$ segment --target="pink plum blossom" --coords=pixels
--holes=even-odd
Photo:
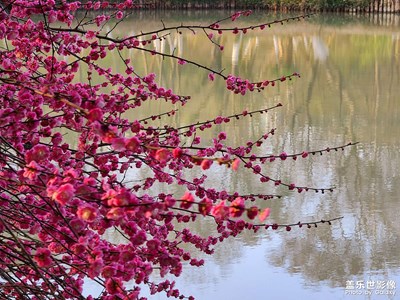
[[[252,220],[258,215],[259,211],[258,207],[254,206],[253,206],[247,209],[247,217],[251,220]]]
[[[23,176],[28,178],[32,180],[33,180],[37,178],[37,176],[42,169],[39,164],[35,163],[37,162],[33,160],[23,169],[25,170],[23,174]]]
[[[226,206],[225,201],[225,199],[218,204],[212,207],[211,212],[212,215],[218,219],[224,219],[228,216],[229,212],[229,207]]]
[[[182,149],[178,147],[178,148],[173,149],[172,153],[174,158],[180,158],[182,156],[183,152],[183,150]]]
[[[91,110],[90,110],[87,116],[88,121],[92,122],[101,120],[103,116],[103,111],[99,108],[95,108]]]
[[[30,163],[32,161],[40,162],[46,160],[49,156],[50,153],[48,147],[44,145],[39,145],[41,144],[34,146],[31,150],[27,151],[25,156],[27,163]]]
[[[36,254],[34,255],[34,259],[38,266],[41,267],[49,267],[51,266],[53,262],[50,249],[44,248],[39,248],[36,250]]]
[[[199,204],[199,211],[203,216],[207,215],[211,212],[212,206],[212,201],[208,198],[204,198]]]
[[[140,144],[140,142],[138,138],[136,137],[132,137],[125,140],[125,145],[124,145],[127,151],[128,150],[133,152],[137,152],[139,148]]]
[[[201,164],[201,168],[204,170],[205,170],[209,169],[213,162],[213,161],[209,159],[206,159],[202,160]]]
[[[98,214],[98,212],[96,208],[90,205],[84,205],[77,208],[77,216],[81,219],[89,223],[91,223],[97,218]]]
[[[260,221],[263,222],[270,214],[270,208],[265,208],[259,215],[259,217],[258,215]]]
[[[72,184],[69,183],[61,185],[54,193],[53,192],[52,198],[57,202],[62,205],[65,205],[74,197],[75,189]]]
[[[126,146],[126,139],[124,138],[116,137],[111,140],[111,145],[114,150],[119,151],[124,150]]]
[[[162,163],[164,163],[169,160],[170,156],[171,156],[171,152],[168,150],[164,148],[160,148],[162,149],[158,149],[155,154],[155,159]]]
[[[121,19],[122,19],[124,15],[122,11],[118,11],[116,14],[116,18],[120,20]]]
[[[245,209],[244,203],[244,199],[240,197],[237,197],[231,204],[229,208],[229,215],[234,218],[239,217],[242,215]]]
[[[231,166],[234,171],[237,171],[239,167],[240,163],[240,159],[236,158],[237,159],[234,159]]]
[[[192,205],[194,201],[194,199],[193,195],[189,192],[185,192],[181,199],[182,200],[180,206],[181,208],[185,209],[189,209]]]

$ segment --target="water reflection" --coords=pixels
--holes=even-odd
[[[181,94],[194,96],[192,100],[172,119],[172,123],[181,125],[239,112],[244,109],[257,110],[280,102],[284,104],[282,109],[227,124],[224,128],[233,146],[245,143],[248,137],[258,137],[271,128],[278,128],[277,134],[259,150],[264,153],[297,152],[307,149],[318,149],[360,140],[360,145],[356,148],[315,158],[282,164],[276,162],[267,166],[272,177],[318,187],[338,187],[332,194],[296,194],[254,181],[247,171],[232,174],[230,170],[214,166],[207,172],[209,185],[245,193],[269,192],[283,194],[283,199],[264,204],[272,208],[271,222],[285,223],[343,216],[343,221],[316,229],[294,229],[290,233],[263,231],[256,234],[247,233],[219,247],[215,256],[206,259],[206,266],[194,272],[189,266],[178,282],[184,292],[196,294],[200,299],[260,299],[268,297],[279,299],[308,298],[342,299],[358,297],[345,295],[346,280],[396,280],[400,286],[400,225],[397,221],[400,189],[400,140],[399,105],[400,85],[400,32],[399,15],[354,16],[321,15],[304,22],[275,26],[271,29],[236,35],[225,34],[217,37],[217,42],[225,47],[223,52],[210,46],[203,35],[188,33],[179,34],[171,33],[164,42],[153,45],[159,51],[174,52],[188,59],[196,59],[207,66],[253,79],[271,79],[296,71],[302,75],[301,79],[271,87],[262,93],[249,94],[245,98],[226,92],[223,81],[209,82],[206,73],[190,65],[180,66],[176,62],[140,53],[125,53],[135,61],[135,70],[141,74],[155,71],[159,83],[172,88]],[[222,12],[205,12],[172,13],[142,12],[119,26],[115,35],[132,34],[138,28],[149,30],[159,27],[161,18],[167,24],[184,22],[205,23],[221,17]],[[175,107],[161,102],[145,104],[141,111],[135,111],[131,118],[143,118],[155,113],[171,109]],[[122,72],[118,56],[111,56],[102,63]],[[212,223],[204,220],[194,230],[206,234],[213,231]],[[257,22],[278,17],[259,13],[242,22]],[[202,137],[205,144],[221,127],[204,133]],[[130,174],[137,179],[149,176],[145,171]],[[370,299],[386,297],[374,295]]]

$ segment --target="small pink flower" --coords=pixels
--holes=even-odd
[[[211,214],[218,219],[224,219],[228,216],[229,212],[229,207],[225,206],[225,200],[222,201],[211,209]]]
[[[137,152],[138,148],[139,150],[140,143],[139,139],[136,137],[131,137],[133,138],[126,139],[125,142],[125,146],[126,150],[132,151],[133,152]]]
[[[308,156],[308,152],[304,151],[303,151],[301,156],[304,158],[306,158]]]
[[[90,122],[98,121],[102,119],[103,115],[103,111],[99,108],[95,108],[91,110],[90,110],[86,117],[89,121]]]
[[[96,2],[93,7],[94,10],[96,10],[100,9],[101,5],[101,3],[100,2]]]
[[[155,159],[162,163],[167,161],[170,157],[171,154],[170,151],[164,148],[160,148],[162,149],[158,149],[155,154]]]
[[[184,151],[180,148],[176,148],[172,150],[173,157],[176,158],[180,158],[182,156],[183,152]]]
[[[87,31],[87,33],[85,35],[86,38],[89,39],[94,39],[96,37],[96,33],[93,31]]]
[[[149,250],[155,252],[153,251],[158,251],[158,249],[160,245],[160,241],[155,239],[153,239],[148,241],[147,240],[146,245],[148,249]]]
[[[117,130],[115,127],[111,126],[102,126],[100,129],[100,134],[103,142],[107,143],[111,143],[113,139],[117,137]]]
[[[131,131],[134,133],[138,133],[141,129],[142,127],[140,123],[136,120],[133,123],[132,121],[131,127]]]
[[[215,74],[214,73],[210,73],[208,74],[208,78],[210,81],[214,81],[215,79]]]
[[[237,197],[231,204],[231,205],[229,208],[229,213],[231,217],[239,217],[243,214],[245,207],[244,203],[244,199],[240,197]]]
[[[75,255],[79,255],[87,251],[87,249],[85,245],[80,243],[78,244],[76,244],[72,245],[71,249]]]
[[[133,260],[134,259],[136,254],[135,254],[133,249],[127,248],[129,249],[123,250],[120,254],[120,259],[124,262],[128,262]]]
[[[126,141],[126,139],[124,138],[120,138],[116,137],[118,138],[113,138],[111,141],[111,145],[114,150],[119,151],[124,150],[126,146],[125,147]]]
[[[49,150],[47,146],[38,144],[40,145],[38,145],[34,146],[31,150],[27,151],[25,157],[27,163],[29,163],[32,161],[40,162],[41,161],[46,160],[49,156]]]
[[[122,290],[123,284],[121,279],[116,277],[111,277],[113,278],[108,278],[105,283],[105,287],[107,291],[110,295],[114,295],[120,293],[122,293],[123,289]],[[116,297],[119,298],[121,297]]]
[[[176,201],[173,197],[169,196],[166,196],[164,200],[164,201],[166,205],[166,206],[171,207],[173,207],[175,205]]]
[[[62,180],[64,181],[68,181],[71,179],[69,178],[77,179],[80,175],[81,174],[80,170],[77,170],[75,169],[70,168],[68,169],[64,172],[64,176],[67,177]]]
[[[89,223],[92,223],[96,218],[98,214],[98,213],[97,209],[90,205],[86,205],[79,207],[77,210],[77,217]]]
[[[87,270],[88,274],[90,278],[94,278],[100,275],[100,273],[104,265],[104,263],[102,259],[98,257],[97,257],[92,260],[88,269]]]
[[[57,21],[57,16],[56,11],[51,10],[48,15],[47,18],[48,16],[48,21],[49,23],[53,23]]]
[[[259,215],[259,217],[258,215],[260,221],[263,222],[270,214],[270,208],[267,208],[263,210]]]
[[[86,225],[82,220],[78,218],[73,218],[69,223],[70,226],[73,231],[77,233],[81,232],[85,227]]]
[[[206,170],[209,169],[213,162],[212,160],[208,159],[204,159],[203,161],[202,159],[201,166],[202,170]]]
[[[247,217],[252,220],[256,217],[259,211],[259,209],[255,206],[253,206],[247,209]]]
[[[178,64],[183,65],[187,63],[186,61],[182,59],[178,59]]]
[[[116,14],[116,18],[120,20],[121,19],[123,18],[123,12],[122,11],[118,11]]]
[[[231,17],[231,20],[234,21],[242,14],[239,12],[234,13]]]
[[[132,196],[130,192],[124,189],[124,190],[121,191],[113,197],[107,201],[107,204],[110,206],[115,206],[120,207],[127,206],[131,205],[135,203],[134,199],[136,199],[136,198]]]
[[[119,207],[113,207],[107,212],[106,217],[108,219],[114,220],[118,220],[122,218],[125,214],[125,210],[123,208]]]
[[[232,164],[231,166],[234,171],[237,171],[239,167],[240,161],[237,157],[232,163]]]
[[[288,156],[286,152],[282,152],[279,156],[281,160],[286,160],[287,156]]]
[[[133,246],[138,246],[143,244],[147,239],[145,231],[141,230],[131,238],[131,242]]]
[[[211,212],[212,206],[212,201],[210,199],[206,198],[199,203],[199,211],[203,216],[207,215]]]
[[[183,195],[181,199],[182,201],[180,205],[181,208],[185,209],[189,209],[192,205],[194,201],[194,199],[193,195],[189,192],[186,191],[184,195]]]
[[[62,205],[64,205],[73,198],[75,192],[75,188],[69,183],[61,185],[54,193],[53,192],[52,199],[56,201]]]
[[[214,123],[217,124],[221,124],[224,120],[222,116],[218,116],[214,119]]]
[[[218,139],[221,140],[225,140],[227,137],[225,132],[220,132],[218,135]]]
[[[109,278],[113,277],[116,273],[116,271],[114,267],[110,266],[105,266],[102,271],[101,273],[104,278]]]
[[[36,179],[39,171],[41,170],[41,168],[33,159],[24,169],[24,171],[23,176],[32,180]]]
[[[51,266],[52,263],[51,252],[48,248],[38,248],[35,255],[34,254],[34,259],[38,266],[42,268],[42,267],[46,267],[44,268]]]

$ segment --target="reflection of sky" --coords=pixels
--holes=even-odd
[[[399,285],[400,279],[400,274],[396,274],[391,272],[387,274],[379,273],[372,273],[369,275],[343,278],[343,286],[333,287],[326,283],[322,282],[309,282],[302,276],[301,271],[290,274],[285,271],[285,268],[277,267],[271,267],[268,262],[268,253],[274,248],[274,244],[279,243],[272,241],[264,241],[256,247],[243,247],[243,254],[238,261],[233,257],[227,266],[219,266],[213,264],[212,258],[207,258],[205,266],[198,270],[191,267],[189,272],[183,274],[177,281],[177,286],[179,286],[182,293],[188,295],[195,291],[195,295],[196,299],[227,299],[231,300],[254,299],[305,299],[318,300],[322,299],[331,300],[343,299],[347,300],[356,299],[398,299],[395,297],[388,297],[380,295],[374,295],[375,289],[371,298],[344,294],[347,280],[368,282],[368,280],[375,281],[382,281],[395,280]],[[151,296],[151,299],[169,299],[161,295]],[[224,251],[222,246],[220,252]],[[275,239],[280,239],[277,235]]]
[[[356,223],[355,225],[356,220],[356,216],[353,215],[355,214],[349,213],[348,214],[344,216],[343,220],[341,221],[342,225],[342,227],[341,225],[342,230],[341,234],[343,238],[351,238],[353,237],[356,230]]]

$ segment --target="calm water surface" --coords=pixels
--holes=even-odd
[[[343,220],[328,226],[322,225],[315,229],[295,228],[290,232],[262,230],[255,234],[246,233],[219,246],[214,256],[204,257],[206,264],[200,269],[186,266],[181,277],[175,280],[183,293],[202,299],[400,299],[400,223],[398,219],[400,208],[400,33],[399,16],[343,16],[320,15],[301,22],[293,22],[262,31],[253,31],[245,35],[224,34],[216,39],[226,49],[222,52],[210,45],[203,34],[186,32],[179,34],[171,33],[164,42],[156,45],[156,49],[169,53],[173,52],[187,59],[196,59],[207,66],[253,80],[273,79],[297,71],[303,77],[242,97],[233,95],[225,89],[223,80],[218,79],[212,84],[207,78],[207,73],[191,65],[180,66],[176,62],[136,52],[125,54],[131,57],[138,74],[155,73],[160,84],[174,89],[176,93],[193,96],[191,100],[170,122],[183,125],[248,110],[266,108],[280,102],[284,106],[269,113],[246,118],[203,133],[203,144],[209,143],[211,137],[221,130],[225,130],[232,145],[243,144],[249,139],[258,137],[272,128],[277,128],[277,133],[260,149],[260,153],[289,153],[320,149],[358,141],[358,147],[298,161],[274,162],[266,166],[271,177],[319,188],[336,187],[333,193],[288,193],[286,189],[276,189],[272,184],[260,184],[258,180],[243,169],[238,173],[216,166],[207,172],[209,186],[247,193],[276,193],[284,196],[264,204],[272,208],[270,222],[285,223],[343,216]],[[222,12],[157,13],[149,12],[135,15],[117,28],[113,36],[122,36],[160,27],[160,18],[168,25],[182,23],[205,24],[225,16]],[[132,113],[131,118],[136,119],[175,108],[161,102],[153,102]],[[241,25],[264,22],[280,16],[258,13],[241,21]],[[212,224],[205,221],[192,230],[206,234],[214,232]],[[117,71],[121,66],[119,58],[110,56],[103,62]],[[146,176],[146,171],[136,171],[129,174],[133,179]],[[360,296],[346,295],[350,290],[351,280]],[[397,292],[395,296],[377,295],[379,293]],[[388,281],[398,286],[381,286]],[[159,295],[154,299],[165,299]]]

